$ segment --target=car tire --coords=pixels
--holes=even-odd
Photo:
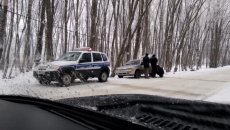
[[[108,78],[108,75],[106,71],[103,71],[98,78],[99,82],[106,82]]]
[[[118,78],[123,78],[123,76],[119,75],[118,74]]]
[[[134,76],[134,78],[140,78],[141,77],[141,73],[140,70],[136,70]]]
[[[72,81],[73,78],[68,74],[64,74],[61,78],[60,84],[62,85],[60,86],[70,86],[73,80]]]

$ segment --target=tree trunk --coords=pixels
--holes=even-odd
[[[68,41],[67,43],[68,40],[67,35],[68,37],[67,27],[68,23],[67,16],[68,0],[65,0],[64,4],[65,2],[64,15],[64,20],[63,18],[64,24],[64,52],[62,53],[66,53],[68,49],[67,46],[68,48]]]
[[[32,67],[30,60],[31,58],[30,59],[31,40],[31,15],[32,15],[31,13],[33,1],[31,0],[29,0],[28,3],[28,9],[27,13],[26,26],[27,26],[26,33],[25,45],[24,54],[24,58],[23,62],[24,70],[23,72],[28,71],[33,68]]]
[[[46,54],[46,60],[48,61],[52,61],[54,57],[53,56],[53,45],[52,41],[53,27],[53,23],[54,19],[53,16],[54,14],[53,9],[53,5],[54,3],[49,0],[45,0],[46,10],[47,23],[46,32],[45,42]]]
[[[142,27],[142,23],[141,22],[137,24],[137,31],[136,35],[135,44],[134,50],[133,59],[137,59],[138,57],[138,53],[140,49],[141,37]],[[144,1],[141,1],[140,5],[139,6],[139,16],[137,17],[141,17],[142,12],[143,14],[144,6]]]
[[[40,65],[42,51],[42,47],[43,43],[42,45],[43,41],[42,43],[45,25],[44,23],[45,17],[45,0],[42,0],[42,9],[41,7],[42,11],[41,9],[40,19],[41,23],[40,22],[40,27],[38,31],[37,38],[37,44],[35,54],[35,61],[36,67],[39,63]]]
[[[150,31],[149,26],[150,28],[149,21],[149,8],[148,4],[149,0],[145,0],[146,13],[144,17],[144,23],[143,38],[143,51],[142,55],[145,55],[145,53],[151,53],[150,50],[150,38],[149,40],[150,36],[149,35]]]
[[[4,63],[4,57],[2,57],[3,53],[3,48],[5,40],[4,40],[6,36],[6,30],[5,32],[6,27],[7,17],[8,4],[8,0],[3,0],[3,5],[4,6],[0,5],[0,56],[1,60],[0,69],[3,69]]]
[[[3,75],[3,78],[7,78],[8,69],[10,64],[10,54],[11,46],[13,37],[13,27],[14,23],[13,25],[14,17],[14,13],[11,13],[11,16],[10,25],[12,28],[9,32],[9,35],[7,39],[7,45],[5,53],[6,53],[4,58],[5,58]],[[15,0],[13,0],[13,8],[15,4]],[[13,10],[14,12],[14,7]]]
[[[75,9],[76,7],[75,16],[75,44],[76,48],[80,47],[79,42],[79,34],[78,36],[79,30],[79,26],[78,28],[79,24],[79,10],[78,12],[79,8],[79,0],[77,0],[76,3]]]
[[[97,8],[98,2],[97,0],[93,0],[92,2],[91,15],[91,30],[90,41],[89,46],[93,49],[91,50],[96,50],[97,48],[98,41],[97,36],[97,26],[96,22],[97,16]]]

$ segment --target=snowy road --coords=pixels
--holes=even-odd
[[[156,95],[177,98],[195,100],[199,100],[212,101],[224,103],[230,103],[230,85],[230,67],[222,67],[224,68],[212,69],[206,69],[198,71],[188,72],[181,72],[174,74],[166,74],[164,78],[152,78],[148,79],[140,78],[142,79],[126,78],[121,79],[115,78],[110,78],[108,82],[102,83],[97,82],[97,79],[89,79],[89,82],[83,83],[78,80],[70,87],[59,87],[54,84],[47,86],[43,86],[39,84],[32,76],[31,72],[20,76],[15,79],[1,80],[0,93],[3,94],[26,95],[54,100],[58,99],[75,97],[90,96],[96,95],[115,94],[143,94]]]

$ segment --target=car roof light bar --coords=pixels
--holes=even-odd
[[[73,50],[75,51],[91,51],[93,50],[89,47],[80,47],[82,48],[77,48]]]

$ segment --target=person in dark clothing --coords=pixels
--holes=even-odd
[[[152,66],[152,71],[151,75],[152,77],[156,77],[157,69],[157,64],[158,60],[155,55],[152,55],[151,59],[150,57],[151,68]]]
[[[150,66],[149,65],[150,61],[149,60],[148,53],[146,53],[145,57],[143,59],[143,63],[145,71],[145,78],[146,78],[150,77],[148,76],[149,72],[149,68]]]

